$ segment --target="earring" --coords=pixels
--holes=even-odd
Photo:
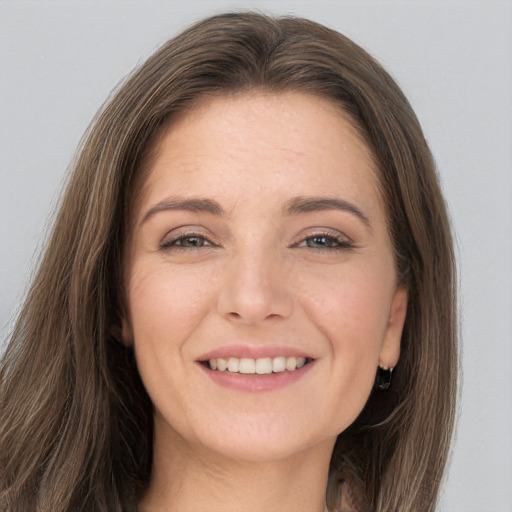
[[[391,385],[393,368],[386,369],[379,366],[377,372],[376,380],[375,384],[375,388],[380,391],[387,391]]]

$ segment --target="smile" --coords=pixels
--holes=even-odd
[[[281,373],[287,371],[292,372],[311,362],[311,359],[300,357],[289,357],[279,356],[274,358],[268,357],[256,358],[244,358],[231,357],[210,359],[204,363],[212,370],[223,372],[245,374],[266,375],[274,373]]]

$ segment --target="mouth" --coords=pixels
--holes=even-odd
[[[274,357],[249,358],[245,357],[239,358],[235,357],[215,358],[200,362],[205,366],[212,371],[249,375],[267,375],[286,372],[293,372],[311,363],[313,359],[302,357],[293,357],[278,356]]]

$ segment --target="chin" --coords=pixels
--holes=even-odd
[[[194,444],[198,443],[209,451],[215,452],[219,456],[226,459],[258,463],[272,462],[286,459],[327,443],[332,451],[337,435],[337,429],[320,428],[318,421],[313,431],[310,417],[299,419],[288,416],[258,414],[253,417],[244,416],[237,421],[223,422],[212,422],[205,428],[196,430]]]

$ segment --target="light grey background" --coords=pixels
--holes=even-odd
[[[512,512],[512,67],[512,3],[508,1],[448,1],[249,0],[111,1],[0,1],[0,242],[0,328],[4,342],[25,290],[69,161],[81,136],[95,112],[117,82],[165,40],[190,23],[210,13],[231,9],[254,8],[273,13],[292,13],[318,20],[347,34],[377,57],[400,83],[415,108],[437,160],[456,231],[460,271],[464,382],[460,404],[460,417],[452,464],[440,512]]]

